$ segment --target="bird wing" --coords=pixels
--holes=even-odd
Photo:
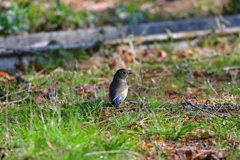
[[[112,103],[118,96],[119,96],[123,94],[127,93],[128,89],[127,83],[126,82],[122,82],[121,84],[120,82],[120,86],[118,83],[111,83],[110,87],[109,88],[109,96],[111,100]]]

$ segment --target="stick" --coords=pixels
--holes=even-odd
[[[47,144],[52,151],[55,151],[55,149],[49,140],[48,140],[46,135],[44,135],[45,141],[46,139]]]
[[[144,70],[142,74],[141,70],[140,69],[141,82],[142,85],[140,90],[139,93],[139,98],[143,88],[143,83],[144,77],[146,72]],[[143,76],[143,74],[144,74],[144,75]]]
[[[216,113],[213,113],[198,107],[191,102],[187,101],[185,97],[183,97],[184,101],[188,104],[200,110],[210,114],[213,115],[214,115],[220,118],[227,119],[225,117],[221,116]]]
[[[103,151],[93,152],[85,154],[85,156],[89,156],[94,155],[103,154],[116,153],[120,153],[131,154],[137,156],[142,158],[140,159],[145,159],[143,156],[136,152],[131,151],[127,150],[112,150],[110,151]]]
[[[27,93],[27,97],[26,95],[22,100],[17,100],[9,102],[1,102],[0,105],[4,105],[9,104],[18,103],[28,98],[29,97],[29,93],[31,93],[30,89],[32,84],[33,83],[29,82],[28,89],[21,90],[10,94],[6,93],[8,94],[1,97],[0,98],[1,99],[5,97],[7,97],[8,100],[8,97],[6,96],[17,94],[22,92],[26,92]],[[46,80],[46,81],[39,85],[35,87],[34,87],[33,91],[34,90],[37,88],[38,88],[50,81],[50,79],[51,77]]]
[[[50,81],[51,77],[49,77],[46,81],[34,88],[35,89],[40,87]]]
[[[212,90],[220,97],[222,98],[212,86],[210,83],[209,79],[207,79],[207,81]]]
[[[17,100],[9,102],[8,103],[8,98],[9,94],[7,92],[6,99],[7,99],[6,102],[1,102],[0,104],[5,105],[16,103],[18,103],[28,98],[30,94],[29,95],[30,91],[30,88],[32,83],[30,82],[28,86],[28,89],[20,91],[10,94],[11,95],[12,95],[26,91],[25,92],[27,93],[27,97],[26,95],[23,99],[19,100]],[[0,98],[6,97],[4,96]]]

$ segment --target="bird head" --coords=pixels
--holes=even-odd
[[[120,69],[115,73],[114,78],[116,78],[124,80],[128,77],[129,73],[130,74],[132,73],[125,69]]]

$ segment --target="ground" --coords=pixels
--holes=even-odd
[[[170,39],[164,42],[153,42],[149,44],[143,44],[138,41],[113,46],[100,43],[97,47],[85,50],[79,49],[68,51],[60,50],[49,53],[42,57],[38,56],[32,61],[20,60],[16,71],[0,72],[0,108],[1,112],[0,121],[0,159],[176,159],[240,159],[239,92],[239,86],[240,38],[239,34],[234,34],[222,36],[213,32],[206,36],[185,40],[189,47],[176,51],[176,41]],[[64,7],[75,1],[69,1],[64,4],[58,5],[45,0],[46,6],[42,5],[42,12],[50,4],[58,6],[39,19],[37,9],[38,3],[34,0],[27,10],[22,10],[24,3],[14,6],[10,10],[37,16],[29,19],[31,25],[25,32],[73,29],[78,26],[73,23],[64,23],[69,21],[68,17],[69,13],[77,13]],[[117,108],[110,105],[108,95],[108,87],[115,73],[118,68],[128,68],[133,74],[128,77],[129,92],[125,101]],[[171,7],[182,1],[155,1],[159,3],[166,3]],[[131,7],[135,3],[125,4],[121,9],[127,6],[127,11],[134,11],[134,15],[138,12]],[[98,16],[100,13],[83,12],[79,9],[79,14],[84,18],[85,14]],[[178,12],[170,18],[184,18],[185,12]],[[10,25],[3,33],[8,34],[12,31]],[[193,6],[200,3],[200,1],[191,1]],[[88,21],[87,28],[94,21]],[[147,7],[153,4],[149,3],[142,6]],[[171,13],[166,13],[164,18],[168,17]],[[57,22],[55,15],[60,15]],[[203,15],[210,12],[201,12]],[[206,10],[203,6],[199,8]]]
[[[60,53],[64,57],[61,61],[51,60],[56,63],[45,65],[38,62],[30,63],[25,70],[20,70],[15,74],[21,74],[23,80],[16,82],[6,81],[6,76],[1,83],[1,109],[2,115],[0,120],[1,124],[1,135],[2,156],[8,159],[22,158],[49,159],[127,159],[139,159],[143,158],[150,159],[158,159],[162,158],[171,159],[193,159],[216,158],[238,159],[240,147],[239,142],[239,67],[229,69],[225,67],[238,66],[240,58],[239,47],[239,35],[232,35],[228,37],[217,37],[210,35],[199,39],[199,43],[183,51],[174,51],[171,46],[174,42],[163,44],[156,44],[152,47],[141,47],[145,44],[134,46],[137,56],[133,57],[131,48],[126,45],[113,48],[106,46],[92,56],[86,51],[73,51],[79,56],[69,57],[69,51]],[[128,77],[129,93],[124,103],[118,108],[112,107],[108,101],[108,87],[116,70],[124,66],[134,73]],[[24,82],[24,79],[29,81],[33,84]]]

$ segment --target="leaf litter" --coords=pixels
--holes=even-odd
[[[189,65],[179,65],[176,68],[174,65],[164,66],[168,63],[170,51],[166,51],[158,47],[149,48],[145,46],[140,46],[135,48],[137,55],[135,58],[131,48],[126,46],[117,47],[113,56],[106,58],[97,54],[91,58],[78,63],[73,63],[72,67],[79,70],[74,73],[57,68],[49,74],[43,73],[38,76],[47,79],[43,84],[32,86],[30,90],[34,100],[39,103],[49,107],[48,110],[55,110],[51,105],[46,105],[46,102],[50,102],[55,98],[57,94],[67,94],[74,98],[79,97],[74,102],[78,103],[79,98],[82,101],[80,105],[84,111],[83,113],[86,120],[83,126],[89,123],[88,119],[94,112],[93,122],[100,126],[110,123],[124,115],[129,115],[134,116],[141,112],[141,117],[134,121],[122,126],[122,131],[128,131],[137,132],[140,137],[138,151],[148,159],[156,159],[160,155],[165,155],[167,159],[226,159],[228,152],[232,146],[239,151],[240,145],[239,139],[230,133],[224,135],[218,136],[213,129],[189,128],[179,129],[173,121],[169,125],[169,130],[173,130],[175,133],[169,137],[169,135],[162,135],[151,132],[152,123],[155,122],[154,118],[163,116],[161,120],[168,121],[173,120],[179,121],[188,126],[200,124],[205,121],[206,125],[218,125],[219,118],[223,120],[230,120],[231,125],[240,123],[235,119],[239,119],[239,99],[237,95],[222,92],[221,97],[211,90],[202,82],[204,78],[210,78],[218,83],[231,80],[232,76],[238,74],[238,69],[232,69],[233,73],[229,74],[225,73],[226,77],[222,79],[218,73],[211,73],[205,68],[201,69],[189,70]],[[133,75],[128,78],[129,87],[133,89],[128,94],[131,99],[127,99],[119,108],[112,107],[107,97],[108,86],[112,79],[113,74],[112,70],[120,68],[134,68],[133,65],[137,66],[133,71]],[[190,59],[194,56],[201,54],[190,50],[186,50],[174,53],[172,59]],[[180,71],[188,78],[192,73],[193,79],[184,79],[184,86],[174,82],[174,80],[168,77],[177,77]],[[14,84],[11,80],[15,78],[10,76],[7,73],[1,72],[0,76],[4,78],[3,88],[6,80]],[[73,83],[73,79],[75,75],[82,75],[82,79],[87,78],[86,82]],[[217,144],[223,142],[228,141],[229,145],[218,149]],[[147,63],[151,64],[139,73],[138,68]],[[25,83],[23,82],[16,86],[20,90],[24,90],[27,86],[21,85]],[[68,104],[67,99],[59,99],[61,105]],[[60,84],[64,82],[68,82],[67,88],[62,89]],[[71,78],[65,79],[60,76],[63,73]],[[155,104],[151,98],[162,99]],[[163,101],[171,101],[161,108]],[[7,93],[4,89],[1,93],[2,97]],[[84,106],[95,106],[88,110]],[[173,109],[171,105],[177,106],[178,110]],[[12,101],[20,98],[16,97],[8,100]],[[186,95],[186,102],[181,98]],[[199,63],[196,59],[193,63]],[[91,78],[91,74],[97,76]],[[39,68],[35,67],[38,73]],[[96,94],[102,91],[103,94]],[[153,107],[153,104],[160,107]],[[1,104],[2,112],[4,107]],[[103,69],[106,74],[102,74]],[[95,102],[91,103],[94,98]],[[19,106],[22,106],[20,101]],[[219,90],[218,86],[215,86]]]

